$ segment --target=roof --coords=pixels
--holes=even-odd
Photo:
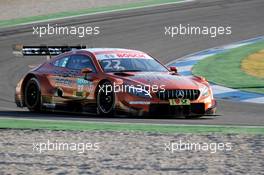
[[[117,48],[89,48],[85,49],[81,49],[84,50],[91,52],[95,54],[105,52],[132,52],[143,53],[143,52],[136,50],[131,49]]]

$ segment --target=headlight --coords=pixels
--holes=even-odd
[[[145,87],[136,87],[132,85],[127,85],[126,88],[126,92],[136,96],[147,98],[152,98],[151,94],[149,93],[151,92],[146,89],[143,88]]]
[[[201,94],[201,96],[203,96],[204,97],[209,95],[209,88],[208,87],[204,85],[200,90]]]

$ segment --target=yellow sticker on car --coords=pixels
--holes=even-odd
[[[73,91],[73,96],[80,97],[86,97],[87,95],[85,91]]]
[[[190,100],[188,99],[169,99],[169,102],[171,106],[182,105],[190,105]]]

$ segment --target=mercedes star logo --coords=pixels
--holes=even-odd
[[[179,90],[177,91],[176,92],[176,97],[180,99],[184,98],[184,91],[183,90]]]

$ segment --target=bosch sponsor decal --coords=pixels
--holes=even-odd
[[[148,59],[154,59],[152,58],[148,55],[144,53],[124,52],[117,52],[115,53],[104,53],[96,54],[96,56],[98,60],[111,59],[129,58],[133,58]]]
[[[144,58],[147,56],[145,54],[141,53],[118,53],[116,54],[118,58]]]
[[[213,48],[202,51],[192,54],[186,56],[175,60],[167,64],[167,66],[177,66],[178,68],[178,72],[182,75],[192,75],[192,68],[196,63],[197,65],[198,61],[214,55],[217,54],[228,51],[228,50],[246,45],[252,44],[262,40],[264,40],[264,36],[260,36],[262,37],[253,38],[253,39],[246,40],[232,44],[220,47]],[[256,103],[260,103],[264,104],[264,96],[260,94],[249,92],[239,91],[239,90],[226,87],[211,83],[211,86],[213,90],[214,94],[215,97],[221,99],[236,101],[245,102]]]

